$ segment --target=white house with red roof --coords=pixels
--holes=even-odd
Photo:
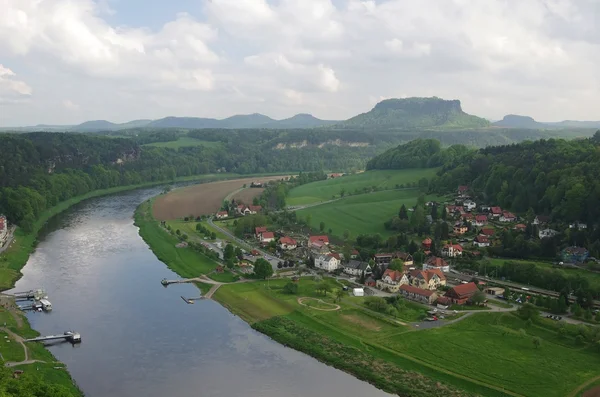
[[[441,252],[442,256],[456,258],[454,257],[462,256],[463,250],[462,246],[458,244],[448,244],[443,247]]]
[[[260,240],[262,233],[264,233],[268,231],[266,227],[256,227],[255,230],[255,237]]]
[[[254,215],[262,211],[262,206],[258,205],[251,205],[247,207],[247,214]]]
[[[260,238],[261,243],[268,243],[275,240],[275,237],[273,232],[262,232]]]
[[[287,236],[283,236],[285,237],[280,238],[279,243],[280,248],[283,250],[291,250],[297,248],[297,241]]]
[[[409,284],[409,280],[406,274],[402,272],[396,270],[386,269],[381,279],[376,281],[376,287],[382,290],[386,290],[393,293],[398,292],[400,286],[405,284]]]
[[[427,259],[427,260],[423,265],[423,270],[436,269],[438,269],[445,273],[449,272],[450,271],[450,267],[448,263],[442,258],[436,257],[434,256]]]
[[[315,258],[315,267],[326,271],[331,272],[339,268],[340,264],[340,260],[333,255],[330,254],[326,255],[320,255]]]
[[[490,242],[488,237],[484,235],[478,235],[475,239],[474,241],[474,245],[480,248],[487,247],[491,246],[490,245]]]
[[[323,245],[327,246],[329,245],[329,241],[328,236],[324,235],[320,235],[322,236],[310,236],[308,241],[309,247],[322,248]]]
[[[216,213],[216,218],[219,219],[223,219],[228,218],[228,212],[226,211],[220,211]]]
[[[463,202],[463,206],[467,211],[471,211],[477,208],[476,202],[475,202],[471,200],[466,200]]]
[[[476,215],[474,220],[473,225],[479,227],[485,226],[488,222],[488,219],[486,215],[482,214],[477,214],[479,215]]]
[[[499,218],[502,214],[503,212],[501,207],[494,206],[496,207],[491,207],[490,211],[492,215],[492,217],[497,218]]]
[[[501,222],[515,222],[517,218],[514,214],[508,211],[504,211],[500,217],[499,220]]]

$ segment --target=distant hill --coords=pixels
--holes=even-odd
[[[432,129],[473,128],[486,127],[490,125],[489,121],[463,112],[460,100],[444,100],[437,97],[427,98],[388,99],[378,103],[370,112],[360,114],[340,124],[346,127],[373,128],[385,128],[389,129],[400,128]]]
[[[256,113],[247,115],[236,115],[221,120],[209,118],[168,117],[160,120],[156,120],[146,126],[149,128],[176,128],[195,129],[214,128],[237,129],[256,128],[279,129],[296,129],[311,128],[329,125],[340,122],[336,121],[321,120],[309,114],[299,114],[287,119],[281,120],[276,120],[261,114]]]
[[[298,114],[294,116],[286,119],[275,121],[275,125],[268,128],[282,128],[286,129],[297,128],[313,128],[337,124],[341,121],[326,120],[322,120],[315,117],[309,114]]]
[[[265,115],[257,113],[246,115],[235,115],[228,118],[222,120],[218,120],[219,126],[218,128],[260,128],[271,123],[277,122],[277,121]]]
[[[549,126],[559,128],[600,128],[600,121],[582,121],[567,120],[559,122],[551,122],[543,123]]]
[[[535,121],[534,119],[528,116],[514,115],[510,114],[505,116],[502,120],[492,123],[493,126],[512,128],[542,129],[549,128],[546,124]]]

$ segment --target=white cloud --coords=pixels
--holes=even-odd
[[[68,99],[65,99],[63,102],[63,106],[67,109],[72,111],[76,111],[80,109],[79,105]]]
[[[17,104],[22,102],[31,96],[33,91],[29,85],[23,81],[17,79],[15,73],[10,69],[1,64],[0,65],[0,105],[7,104]]]
[[[565,0],[369,0],[203,0],[203,19],[175,7],[160,26],[146,27],[144,22],[129,25],[108,23],[128,3],[105,0],[0,0],[0,59],[11,59],[11,69],[20,76],[0,76],[0,86],[31,101],[12,108],[11,123],[23,123],[33,117],[38,122],[74,122],[74,116],[120,120],[175,115],[195,115],[224,117],[234,113],[262,112],[274,117],[286,117],[298,112],[316,112],[322,118],[344,118],[370,109],[373,99],[400,95],[441,97],[462,100],[465,110],[485,117],[500,118],[507,113],[524,113],[541,120],[566,119],[600,119],[597,106],[600,89],[600,25],[597,20],[600,5],[594,0],[569,1]],[[65,105],[50,112],[51,95],[61,89],[73,104],[83,104],[95,113],[74,112]],[[36,87],[35,98],[23,80]]]

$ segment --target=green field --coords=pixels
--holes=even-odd
[[[384,228],[384,223],[397,214],[403,204],[409,207],[414,206],[420,193],[416,188],[406,190],[393,190],[370,193],[344,198],[334,202],[307,208],[298,211],[298,216],[305,218],[307,214],[311,214],[311,228],[319,229],[320,222],[324,222],[326,231],[331,228],[333,235],[341,237],[346,229],[350,231],[350,235],[354,238],[360,234],[371,234],[380,233],[383,237],[394,233]],[[426,200],[440,200],[438,196],[427,196]]]
[[[204,146],[211,148],[222,147],[222,142],[204,141],[193,138],[184,136],[175,141],[163,142],[157,142],[144,145],[145,146],[163,147],[166,148],[177,149],[181,147]]]
[[[373,187],[384,190],[397,188],[401,185],[417,182],[423,178],[431,178],[438,169],[412,169],[410,170],[384,170],[370,171],[358,174],[349,175],[338,178],[315,182],[299,186],[291,190],[287,198],[287,204],[291,206],[303,205],[332,199],[333,196],[339,197],[342,187],[349,194],[354,194],[355,191]]]

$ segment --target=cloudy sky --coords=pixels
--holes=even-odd
[[[0,0],[0,125],[67,124],[103,118],[114,122],[170,116],[226,117],[233,114],[262,113],[275,118],[284,118],[302,112],[326,119],[344,119],[369,109],[379,100],[390,97],[431,96],[461,100],[466,112],[497,120],[507,113],[525,114],[544,121],[568,119],[600,120],[600,0],[151,0]]]

